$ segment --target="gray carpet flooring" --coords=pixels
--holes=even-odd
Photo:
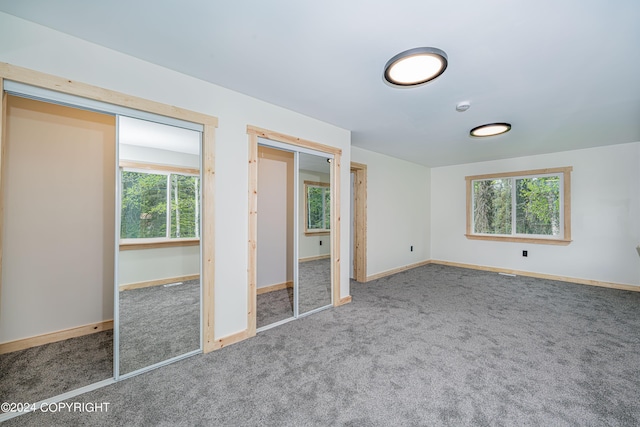
[[[113,334],[110,330],[93,334],[0,355],[0,402],[35,402],[107,379],[113,378]]]
[[[352,303],[262,332],[255,337],[208,354],[196,356],[74,398],[73,402],[110,402],[108,413],[31,413],[8,421],[7,426],[30,425],[128,425],[305,426],[343,425],[348,426],[433,425],[467,426],[638,426],[640,420],[640,293],[607,289],[522,277],[506,277],[491,273],[434,265],[429,265],[364,284],[352,283]]]
[[[200,292],[199,279],[184,282],[180,285],[167,287],[163,286],[155,286],[120,292],[120,374],[128,373],[200,348]]]
[[[293,288],[284,289],[260,294],[257,297],[256,324],[257,328],[269,325],[285,319],[292,318],[294,314],[293,308],[294,304]]]
[[[320,260],[308,261],[299,263],[299,313],[302,314],[315,309],[326,306],[331,304],[331,271],[330,258]],[[257,295],[256,323],[258,328],[265,326],[293,317],[294,313],[293,309],[294,301],[292,289],[285,289]]]
[[[301,314],[331,304],[331,263],[329,258],[303,262],[299,263],[299,311]]]
[[[157,286],[121,292],[120,373],[124,374],[199,348],[199,280],[192,280],[178,286],[169,287]],[[103,332],[0,355],[0,402],[35,402],[113,377],[113,331]]]

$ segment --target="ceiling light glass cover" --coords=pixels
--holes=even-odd
[[[497,135],[505,133],[511,130],[511,126],[509,123],[490,123],[473,128],[470,132],[470,135],[474,137],[485,137]]]
[[[420,47],[405,51],[395,56],[389,60],[385,66],[384,77],[387,82],[395,86],[414,86],[423,84],[432,80],[439,76],[446,70],[448,63],[447,56],[445,52],[439,49],[431,47]]]

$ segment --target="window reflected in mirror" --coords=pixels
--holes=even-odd
[[[199,238],[199,194],[200,180],[199,176],[185,173],[176,173],[164,172],[159,169],[155,171],[147,172],[136,171],[135,169],[123,168],[121,172],[122,192],[120,238],[124,240],[129,239],[154,238],[162,239],[191,238]]]
[[[318,182],[304,181],[305,195],[305,202],[304,206],[305,212],[305,233],[328,233],[330,230],[330,183]]]

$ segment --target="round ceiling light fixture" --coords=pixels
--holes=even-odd
[[[447,56],[445,52],[439,49],[431,47],[419,47],[399,53],[389,60],[385,66],[384,75],[385,81],[394,86],[404,87],[421,85],[435,79],[439,76],[446,70],[448,63]]]
[[[470,132],[471,137],[484,137],[493,136],[505,133],[511,130],[511,124],[507,123],[492,123],[474,127]]]

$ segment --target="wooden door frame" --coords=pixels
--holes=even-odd
[[[367,282],[367,185],[367,165],[354,162],[351,162],[350,172],[354,174],[354,185],[353,189],[354,211],[353,215],[355,224],[354,227],[354,246],[352,249],[354,254],[353,258],[354,262],[354,280],[361,282]]]
[[[252,337],[256,335],[257,312],[257,229],[258,175],[258,137],[287,144],[297,147],[305,148],[333,155],[331,178],[331,267],[333,306],[338,306],[347,302],[348,298],[340,299],[340,181],[341,159],[342,150],[338,148],[249,125],[246,130],[249,137],[249,173],[248,182],[249,186],[248,267],[248,288],[247,337]]]
[[[202,252],[202,316],[203,352],[208,352],[216,348],[214,333],[214,222],[215,161],[214,136],[219,121],[216,117],[193,111],[152,101],[79,82],[0,62],[0,89],[2,94],[0,130],[0,290],[2,286],[1,280],[2,266],[2,224],[4,215],[3,198],[4,183],[2,179],[3,170],[6,160],[4,153],[6,142],[6,93],[4,89],[4,80],[7,80],[94,100],[199,124],[203,125],[202,142],[202,195],[202,218],[203,224],[201,236]]]

